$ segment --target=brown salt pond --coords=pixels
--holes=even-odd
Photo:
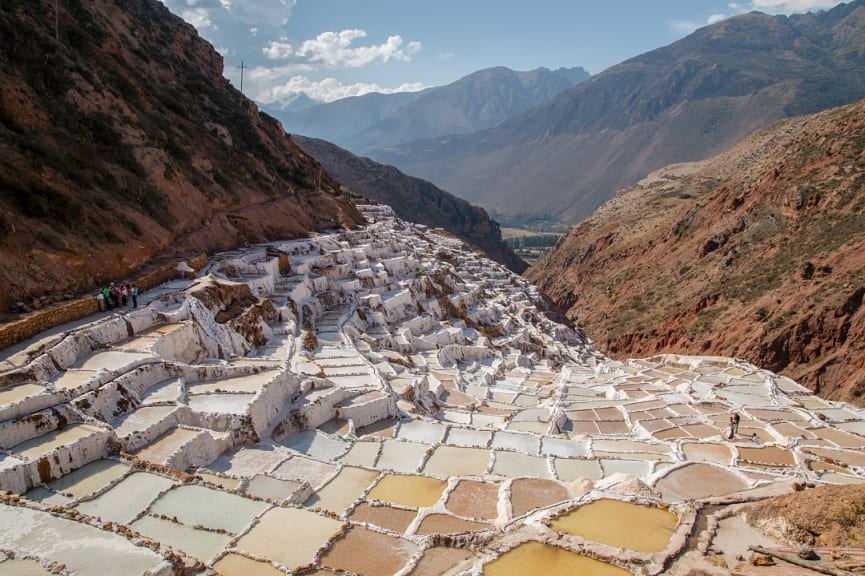
[[[447,510],[464,517],[494,520],[498,515],[497,507],[499,486],[495,484],[471,480],[462,480],[449,494],[446,505]]]
[[[271,564],[251,559],[235,553],[229,553],[214,563],[213,567],[220,576],[284,576],[284,573]]]
[[[434,505],[441,497],[447,485],[445,481],[422,476],[388,474],[383,477],[367,495],[367,500],[379,500],[405,506],[416,507],[429,507]]]
[[[661,508],[604,498],[583,505],[553,520],[551,526],[554,530],[563,532],[614,547],[621,547],[641,552],[660,552],[667,546],[678,522],[678,517],[670,511]]]
[[[730,464],[732,461],[732,453],[729,447],[720,444],[704,443],[687,443],[683,445],[683,449],[686,459],[696,461],[700,461],[713,462],[721,464]]]
[[[531,478],[520,478],[512,481],[510,488],[510,498],[513,517],[519,517],[530,511],[570,499],[566,487],[558,482],[551,480]]]
[[[339,538],[321,560],[321,564],[327,567],[348,571],[366,576],[391,576],[404,567],[419,550],[416,545],[405,539],[372,531],[360,526],[352,526],[343,537]]]
[[[788,450],[776,446],[756,447],[739,446],[737,449],[739,453],[739,460],[748,463],[752,463],[770,466],[795,466],[795,460],[794,455]]]
[[[415,511],[400,509],[389,506],[374,506],[365,502],[357,506],[350,515],[349,520],[356,522],[364,522],[378,526],[399,533],[404,533],[415,518],[417,514]]]
[[[426,550],[423,555],[414,568],[409,574],[409,576],[441,576],[456,573],[457,567],[473,557],[471,551],[455,548],[440,546],[436,546]]]
[[[462,533],[491,528],[491,525],[479,522],[467,520],[446,514],[428,514],[421,522],[416,532],[417,535],[440,534],[453,534]]]
[[[657,482],[655,486],[667,501],[685,501],[725,495],[748,489],[748,483],[740,476],[729,470],[708,464],[700,463],[694,463],[683,466],[672,471]]]
[[[236,547],[252,555],[265,557],[276,561],[290,569],[311,563],[319,549],[327,543],[343,526],[342,522],[302,509],[274,507],[260,517],[259,523],[237,541]],[[302,529],[285,529],[292,526]]]
[[[523,576],[527,574],[542,574],[546,576],[631,576],[629,572],[623,569],[558,547],[538,542],[527,542],[512,549],[483,567],[483,574],[489,576]]]

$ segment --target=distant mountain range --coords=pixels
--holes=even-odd
[[[633,183],[653,170],[674,162],[697,160],[723,151],[751,132],[778,119],[849,103],[865,96],[865,0],[858,0],[827,11],[786,17],[752,12],[708,26],[673,44],[623,62],[494,127],[482,131],[437,137],[394,146],[381,138],[382,146],[367,153],[375,160],[397,166],[406,173],[425,178],[463,198],[499,214],[545,216],[572,224],[587,216],[617,190]]]
[[[752,136],[721,155],[699,163],[673,165],[655,172],[633,187],[623,191],[571,231],[526,273],[605,350],[614,355],[640,357],[662,352],[721,355],[741,358],[793,378],[824,397],[865,405],[865,305],[865,100],[814,115],[787,119]]]
[[[517,273],[522,273],[528,266],[502,240],[499,224],[491,219],[484,210],[452,195],[421,179],[408,176],[393,167],[377,163],[369,159],[357,156],[327,141],[295,135],[291,139],[324,166],[327,172],[352,192],[390,206],[401,219],[434,227],[441,227],[483,251],[490,258],[497,261]]]
[[[553,71],[543,68],[520,73],[501,66],[475,72],[448,85],[411,93],[380,94],[374,93],[296,110],[267,107],[268,111],[281,120],[286,132],[327,140],[361,155],[373,147],[396,145],[420,139],[473,132],[494,126],[556,95],[589,77],[583,68],[563,68]]]

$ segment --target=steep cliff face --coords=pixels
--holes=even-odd
[[[524,272],[528,265],[503,242],[499,224],[490,218],[484,209],[462,200],[424,180],[404,174],[394,167],[377,163],[367,158],[363,158],[323,140],[296,135],[292,135],[292,139],[313,157],[320,161],[334,178],[353,192],[389,205],[400,218],[434,227],[441,227],[484,251],[487,256],[517,273]]]
[[[743,141],[728,152],[705,162],[672,166],[654,173],[637,185],[622,192],[566,235],[551,253],[528,272],[562,308],[611,353],[638,356],[664,351],[711,353],[739,357],[795,378],[825,397],[865,405],[865,215],[865,106],[865,102],[782,122]]]
[[[11,301],[49,293],[72,294],[127,275],[156,259],[203,250],[221,250],[249,242],[302,235],[318,229],[355,225],[363,220],[322,167],[290,141],[277,121],[261,113],[222,77],[222,57],[188,25],[155,0],[7,0],[0,12],[0,247],[0,311]]]

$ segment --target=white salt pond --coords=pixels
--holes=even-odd
[[[106,521],[118,522],[127,524],[144,511],[158,495],[172,487],[175,483],[168,478],[145,472],[137,472],[126,477],[107,491],[92,499],[79,503],[76,507],[80,512],[94,516]]]
[[[15,551],[55,563],[83,576],[127,576],[157,569],[162,563],[161,556],[147,548],[136,546],[122,536],[77,522],[53,516],[48,513],[0,503],[0,548]]]
[[[146,515],[131,524],[131,528],[152,539],[203,562],[208,562],[223,550],[232,538],[230,535],[204,530],[200,530],[193,527],[166,519]]]
[[[169,491],[157,499],[150,508],[152,514],[170,516],[189,526],[200,526],[213,530],[223,530],[233,533],[240,533],[251,523],[254,518],[270,507],[269,503],[253,500],[219,490],[197,485],[182,485]]]

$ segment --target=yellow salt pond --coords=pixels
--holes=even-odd
[[[554,530],[563,532],[614,547],[620,547],[642,552],[658,552],[664,550],[668,544],[678,522],[678,517],[670,511],[660,508],[611,499],[600,499],[587,504],[553,520],[551,525]]]
[[[546,576],[630,576],[630,572],[623,569],[567,550],[538,542],[528,542],[518,546],[483,567],[483,574],[489,576],[522,576],[528,574],[542,574]]]
[[[235,553],[229,553],[213,564],[213,566],[217,573],[223,576],[283,576],[284,573],[271,564],[251,559]]]
[[[415,507],[428,507],[433,505],[439,500],[447,485],[445,481],[422,476],[414,476],[390,474],[383,477],[367,495],[368,500],[379,500],[401,505]]]

